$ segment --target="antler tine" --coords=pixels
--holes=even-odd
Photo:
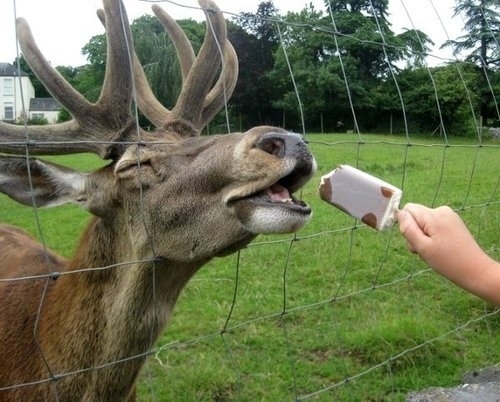
[[[190,42],[186,35],[174,19],[165,11],[156,4],[152,6],[152,10],[162,25],[167,31],[176,49],[180,64],[183,82],[185,81],[195,61],[195,54]]]
[[[192,123],[198,132],[202,127],[201,120],[205,99],[211,88],[224,54],[227,40],[227,32],[224,18],[220,10],[212,0],[199,0],[199,4],[205,13],[207,21],[207,28],[203,44],[184,84],[180,95],[176,105],[172,111],[172,117],[175,119],[185,121]]]
[[[92,142],[93,136],[82,132],[76,120],[62,124],[39,126],[26,126],[14,125],[0,122],[0,151],[15,154],[25,154],[28,139],[30,153],[34,155],[45,154],[60,154],[63,146],[66,153],[91,152],[98,153],[98,147]],[[90,104],[76,91],[68,84],[58,71],[54,69],[42,55],[35,42],[28,24],[23,18],[18,18],[17,23],[17,29],[19,41],[25,58],[29,63],[32,69],[57,100],[67,108],[69,112],[79,117],[89,113]],[[79,143],[72,142],[78,137]]]
[[[149,120],[157,127],[163,126],[165,122],[170,120],[171,112],[158,101],[150,87],[145,74],[135,51],[133,54],[133,64],[135,84],[137,95],[137,103],[138,107]],[[173,18],[160,7],[153,4],[152,9],[164,28],[167,30],[176,50],[180,63],[183,82],[185,81],[195,60],[195,54],[188,38]],[[106,26],[105,17],[102,10],[98,10],[98,15],[104,26]]]
[[[20,154],[24,153],[27,140],[30,147],[30,153],[34,155],[47,154],[68,154],[80,152],[92,152],[105,159],[115,157],[117,144],[113,144],[114,141],[124,141],[135,126],[130,113],[130,107],[132,96],[132,70],[129,53],[132,42],[126,14],[121,0],[103,0],[107,20],[111,21],[108,33],[108,58],[104,83],[100,98],[96,104],[90,103],[68,83],[44,57],[37,46],[27,22],[21,18],[17,21],[18,38],[25,58],[34,72],[47,89],[73,116],[73,120],[64,124],[20,127],[4,123],[0,123],[0,151]]]
[[[223,71],[214,87],[207,96],[204,103],[202,116],[199,125],[200,129],[206,126],[221,109],[227,100],[231,97],[236,85],[239,71],[238,60],[236,52],[230,41],[226,41],[223,65]]]
[[[31,68],[47,89],[76,119],[81,115],[86,115],[90,113],[91,105],[81,94],[77,92],[47,60],[42,54],[35,41],[30,28],[26,20],[20,17],[17,21],[17,31],[20,44],[24,56]]]
[[[226,66],[217,83],[207,96],[203,108],[203,112],[200,121],[196,127],[197,131],[201,131],[221,109],[222,105],[230,98],[236,85],[238,73],[238,63],[236,53],[231,44],[227,42],[225,61]],[[155,127],[160,127],[164,125],[169,121],[173,120],[171,112],[160,103],[155,97],[150,87],[139,60],[134,54],[134,74],[137,93],[138,94],[137,101],[138,107]]]
[[[237,81],[238,71],[238,62],[236,53],[227,38],[225,21],[220,11],[212,1],[201,0],[200,4],[207,15],[207,30],[204,43],[196,59],[190,42],[184,32],[173,18],[159,6],[153,5],[152,10],[168,33],[175,47],[180,63],[183,81],[183,88],[177,104],[171,112],[156,99],[144,73],[143,68],[134,52],[134,75],[137,94],[137,103],[139,108],[150,121],[157,127],[161,127],[176,121],[181,121],[192,124],[194,132],[188,129],[186,135],[192,135],[201,131],[222,107],[227,99],[231,96]],[[210,90],[219,67],[221,57],[223,68],[216,85]],[[101,14],[101,21],[105,24]]]
[[[106,25],[107,53],[107,57],[105,77],[102,91],[96,107],[103,111],[108,122],[111,116],[115,119],[114,128],[120,128],[131,119],[130,108],[132,99],[133,73],[132,63],[133,45],[132,37],[125,8],[121,0],[103,0],[103,3],[106,21],[112,21]]]
[[[16,125],[0,122],[0,152],[20,155],[26,153],[26,147],[31,155],[52,155],[69,154],[89,152],[97,154],[104,158],[100,145],[91,134],[82,132],[76,121],[74,120],[65,123],[37,126],[30,126]],[[74,139],[78,136],[78,140]]]

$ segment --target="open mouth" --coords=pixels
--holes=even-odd
[[[244,197],[232,200],[232,202],[250,202],[257,206],[264,206],[268,208],[286,208],[294,212],[306,215],[311,214],[311,208],[303,201],[295,197],[293,193],[302,187],[309,179],[311,174],[310,169],[307,173],[299,169],[297,169],[289,175],[281,179],[271,186]]]
[[[304,214],[309,214],[311,211],[310,207],[304,202],[298,199],[291,194],[289,190],[280,183],[277,183],[264,190],[244,198],[257,204],[265,205],[269,207],[285,207]]]

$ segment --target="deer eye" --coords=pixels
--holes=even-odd
[[[141,160],[139,159],[135,160],[131,159],[125,160],[120,160],[116,165],[114,170],[115,176],[119,177],[124,178],[128,175],[132,175],[139,171],[145,171],[145,169],[153,169],[153,167],[150,159],[145,159]]]

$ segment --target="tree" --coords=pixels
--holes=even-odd
[[[465,60],[474,64],[481,70],[481,85],[479,90],[481,94],[481,115],[485,124],[491,119],[496,120],[500,120],[500,116],[497,104],[494,98],[494,93],[491,88],[490,84],[495,73],[500,67],[500,3],[496,0],[457,0],[457,4],[454,10],[454,16],[464,16],[464,28],[466,34],[454,40],[450,40],[444,43],[442,47],[452,47],[454,55],[458,55],[462,52],[469,52],[466,56]]]
[[[496,0],[457,0],[457,4],[454,10],[454,17],[462,15],[464,18],[464,29],[467,33],[454,40],[450,40],[445,42],[441,47],[452,47],[455,56],[464,51],[470,51],[465,60],[469,61],[486,69],[500,67],[500,49],[498,44],[500,43],[500,3]]]
[[[405,105],[406,118],[410,131],[428,133],[445,130],[448,135],[461,136],[477,136],[477,118],[480,108],[480,98],[478,94],[479,72],[471,63],[461,62],[456,62],[445,65],[428,69],[424,67],[420,68],[405,69],[398,74],[397,78],[399,89]],[[402,125],[403,117],[400,103],[399,94],[394,87],[394,83],[388,80],[382,84],[382,89],[377,93],[384,94],[378,105],[379,109],[384,109],[395,117],[395,130],[400,131],[404,129]],[[429,75],[433,77],[432,82]]]
[[[335,44],[334,37],[329,30],[321,29],[310,29],[311,26],[322,27],[325,20],[322,12],[308,6],[299,13],[288,13],[282,28],[283,46],[277,49],[275,53],[275,68],[267,74],[273,85],[275,96],[274,105],[286,112],[286,125],[301,132],[300,110],[297,96],[289,70],[288,62],[290,62],[306,121],[308,130],[313,128],[317,129],[325,125],[333,127],[335,122],[348,120],[350,115],[341,67],[334,53]],[[351,73],[356,74],[356,70]]]
[[[325,4],[328,10],[337,33],[341,55],[348,54],[357,59],[366,74],[380,77],[387,76],[391,70],[398,70],[398,62],[417,56],[416,61],[420,62],[432,41],[425,33],[415,30],[408,30],[398,35],[391,30],[391,25],[388,19],[388,0],[325,0]]]
[[[92,37],[86,45],[82,49],[82,54],[86,56],[89,63],[81,68],[75,78],[74,84],[76,89],[91,102],[96,102],[101,91],[102,84],[104,80],[106,61],[106,39],[104,34],[100,34]]]
[[[277,11],[272,2],[264,1],[259,4],[256,13],[242,13],[232,23],[228,24],[228,36],[238,54],[240,70],[238,82],[231,100],[235,112],[242,116],[242,124],[249,126],[260,124],[276,124],[277,112],[272,103],[274,95],[274,84],[267,78],[267,73],[272,70],[275,62],[274,54],[279,45],[279,36],[276,24]]]
[[[357,122],[362,125],[364,130],[372,128],[378,123],[380,111],[377,101],[377,91],[381,88],[380,83],[399,70],[399,62],[412,59],[412,64],[417,64],[417,57],[422,58],[430,39],[423,33],[418,31],[408,31],[398,35],[393,32],[387,19],[387,0],[381,0],[332,0],[324,2],[329,11],[326,15],[309,6],[299,13],[288,13],[284,19],[283,30],[284,46],[293,69],[305,113],[309,124],[317,128],[324,123],[334,129],[338,121],[354,129],[354,117],[350,105],[350,100],[354,102]],[[274,89],[280,93],[274,104],[297,114],[297,102],[294,88],[289,77],[288,66],[283,52],[280,48],[275,54],[276,63],[271,75],[274,81]]]
[[[261,41],[263,45],[270,44],[270,47],[266,48],[264,45],[262,49],[269,60],[272,56],[272,52],[268,50],[279,43],[279,36],[275,25],[275,21],[278,11],[275,7],[272,1],[264,1],[259,4],[256,14],[252,13],[242,12],[238,18],[239,24],[243,29]]]

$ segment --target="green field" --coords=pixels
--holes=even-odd
[[[457,288],[429,270],[416,256],[409,254],[397,228],[380,233],[364,226],[320,200],[317,194],[319,177],[341,163],[355,165],[404,189],[403,202],[418,202],[431,205],[447,204],[457,209],[483,247],[495,258],[500,259],[500,142],[488,141],[479,146],[472,140],[452,138],[446,146],[441,138],[414,137],[409,145],[404,137],[376,135],[312,134],[307,137],[318,162],[318,174],[305,188],[301,197],[313,206],[314,215],[310,223],[296,235],[262,236],[237,255],[214,260],[201,270],[185,289],[169,327],[157,344],[157,350],[143,370],[139,384],[139,399],[145,401],[288,401],[300,399],[327,401],[403,401],[408,392],[426,387],[456,385],[465,371],[500,362],[500,319],[491,306]],[[38,236],[39,227],[48,246],[67,256],[71,255],[78,236],[88,218],[86,213],[70,206],[35,211],[19,206],[0,196],[0,221],[22,226]],[[59,163],[86,169],[102,164],[94,156],[56,158]]]

